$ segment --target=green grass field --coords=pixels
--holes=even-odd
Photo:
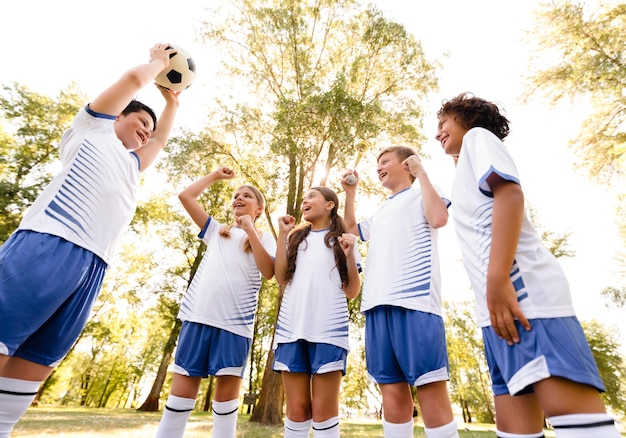
[[[103,438],[108,437],[141,438],[154,436],[162,413],[148,413],[125,409],[105,409],[45,406],[30,408],[15,428],[12,437]],[[341,420],[341,436],[346,438],[355,437],[383,437],[381,422],[377,421],[359,420]],[[267,427],[249,421],[249,415],[240,414],[237,436],[249,438],[282,438],[283,426]],[[210,436],[212,425],[212,416],[207,412],[194,412],[187,425],[185,438],[197,438]],[[467,427],[461,426],[460,438],[495,438],[495,427],[491,425],[471,425]],[[419,422],[415,428],[414,437],[425,437],[422,426]]]

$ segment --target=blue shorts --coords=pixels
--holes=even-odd
[[[330,344],[309,342],[304,340],[299,340],[295,342],[278,344],[274,357],[273,370],[279,372],[283,371],[313,375],[337,371],[342,371],[342,375],[345,375],[347,363],[347,350],[343,348]]]
[[[84,328],[100,290],[107,266],[103,260],[91,252],[56,236],[30,231],[17,231],[0,248],[0,354],[19,357],[43,365],[56,366],[68,352]]]
[[[421,386],[426,384],[449,379],[448,358],[443,320],[439,315],[393,306],[379,306],[365,312],[365,342],[366,364],[370,380],[380,384],[406,382],[414,386]]]
[[[172,370],[179,374],[194,377],[207,377],[211,375],[218,376],[225,375],[243,377],[251,345],[251,339],[221,329],[195,322],[184,321],[179,336],[175,357],[175,364]]]
[[[515,322],[520,336],[520,343],[510,346],[503,340],[498,337],[491,326],[482,329],[487,361],[491,376],[493,395],[520,395],[532,392],[532,384],[549,377],[560,377],[595,387],[601,392],[605,390],[590,348],[578,319],[573,317],[534,319],[529,321],[532,327],[531,331],[526,332],[518,321]]]

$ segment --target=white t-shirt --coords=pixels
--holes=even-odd
[[[178,316],[180,320],[195,322],[222,329],[247,338],[252,338],[258,301],[258,293],[261,286],[261,275],[251,252],[244,252],[244,244],[248,234],[239,227],[230,227],[231,236],[227,238],[220,236],[219,232],[223,225],[210,217],[199,236],[207,244],[207,249],[182,302]],[[276,249],[276,242],[270,233],[264,232],[261,237],[262,244],[270,256],[274,257]]]
[[[346,294],[341,288],[341,279],[335,264],[333,250],[325,245],[324,238],[329,230],[311,230],[306,238],[299,245],[294,276],[285,289],[280,309],[275,336],[274,349],[278,344],[305,340],[311,342],[331,344],[349,350],[348,331],[348,311]],[[354,245],[354,252],[358,264],[359,260],[357,245]]]
[[[94,253],[108,263],[133,217],[137,204],[136,193],[140,182],[139,161],[137,155],[127,150],[114,132],[115,117],[94,112],[85,107],[76,115],[70,128],[64,133],[60,145],[61,171],[52,180],[26,212],[18,229],[29,230],[56,235]]]
[[[430,226],[424,214],[421,192],[418,187],[410,187],[390,197],[372,217],[358,224],[361,240],[370,241],[366,263],[361,308],[363,312],[382,305],[389,305],[441,315],[440,269],[438,251],[438,231]]]
[[[496,173],[502,178],[520,184],[518,173],[512,158],[502,141],[489,131],[482,128],[473,128],[465,134],[457,164],[452,190],[453,214],[457,236],[461,249],[465,267],[476,297],[478,323],[481,327],[490,326],[490,321],[486,298],[486,279],[492,235],[492,221],[493,195],[486,181],[492,173]],[[516,290],[521,309],[527,318],[544,318],[573,316],[574,312],[567,280],[562,269],[555,258],[541,243],[539,236],[525,213],[514,263],[511,269],[510,276]]]

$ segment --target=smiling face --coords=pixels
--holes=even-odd
[[[260,216],[263,211],[264,207],[262,202],[252,188],[244,185],[238,188],[233,197],[232,207],[235,217],[240,217],[248,214],[254,221]]]
[[[438,127],[436,138],[436,140],[440,142],[445,153],[457,158],[460,153],[463,138],[469,129],[464,127],[459,121],[457,121],[454,113],[444,113],[439,116]]]
[[[318,190],[311,188],[303,199],[301,208],[303,215],[303,219],[312,224],[312,229],[321,229],[329,227],[331,213],[336,206],[335,202],[327,200],[323,194]]]
[[[152,133],[154,128],[154,123],[152,118],[148,112],[144,110],[135,112],[131,112],[127,114],[122,114],[117,117],[114,127],[117,136],[122,142],[126,149],[130,150],[134,150],[146,144]]]
[[[378,177],[382,185],[394,194],[403,189],[411,186],[412,182],[411,174],[406,169],[397,153],[393,151],[383,152],[379,157],[377,169]]]

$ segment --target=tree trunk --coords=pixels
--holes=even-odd
[[[254,409],[250,418],[250,422],[258,422],[264,425],[279,425],[283,423],[283,411],[284,391],[281,374],[273,371],[272,367],[274,358],[274,353],[271,348],[266,361],[258,402]],[[284,287],[280,285],[278,293],[277,316],[279,312],[284,292]],[[278,321],[278,315],[274,325],[274,333],[272,337],[272,345],[273,345],[276,327]]]
[[[137,410],[140,411],[155,412],[159,410],[159,402],[160,396],[167,374],[167,369],[171,361],[173,352],[182,326],[182,322],[176,318],[174,325],[167,342],[164,348],[164,352],[162,358],[155,380],[149,394],[144,402]]]
[[[213,387],[215,378],[213,375],[209,376],[209,381],[208,388],[206,392],[205,400],[204,404],[203,409],[204,412],[208,412],[210,409],[212,397]]]
[[[258,422],[264,425],[279,425],[283,423],[283,404],[284,392],[282,382],[281,374],[273,371],[272,368],[274,354],[272,349],[268,354],[262,382],[262,390],[261,390],[258,403],[254,409],[250,419],[253,422]]]

